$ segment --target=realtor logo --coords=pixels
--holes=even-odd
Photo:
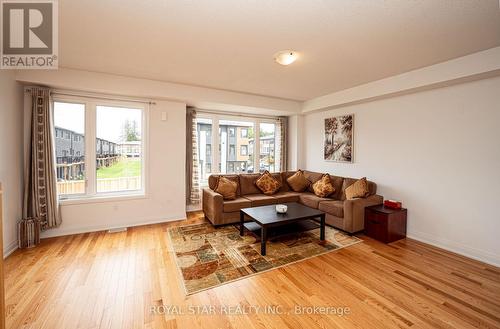
[[[1,12],[0,16],[2,17],[1,32],[2,39],[1,44],[1,55],[0,68],[5,69],[56,69],[58,64],[58,31],[57,0],[37,0],[31,1],[23,0],[1,0]]]

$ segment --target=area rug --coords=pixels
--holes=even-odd
[[[231,225],[217,228],[208,223],[199,224],[169,228],[167,234],[170,239],[169,247],[175,258],[186,293],[189,295],[234,281],[310,258],[359,243],[361,239],[346,234],[327,226],[326,231],[326,238],[323,242],[319,240],[320,229],[318,225],[313,225],[312,229],[298,233],[270,237],[267,243],[266,257],[260,255],[260,237],[246,229],[244,236],[239,236],[239,227]]]

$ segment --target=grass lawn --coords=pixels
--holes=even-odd
[[[105,179],[106,178],[132,177],[141,175],[141,159],[124,159],[109,167],[103,167],[97,170],[97,178]]]

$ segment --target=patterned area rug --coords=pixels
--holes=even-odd
[[[211,288],[250,276],[346,247],[361,242],[359,238],[345,234],[330,227],[326,226],[326,241],[322,242],[319,239],[319,228],[301,232],[269,238],[267,245],[267,256],[260,256],[260,237],[245,229],[245,236],[239,236],[239,228],[231,225],[217,228],[208,223],[199,224],[169,228],[167,233],[170,239],[170,247],[175,256],[187,295]]]

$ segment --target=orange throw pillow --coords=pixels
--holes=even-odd
[[[255,181],[255,185],[261,190],[263,194],[267,195],[271,195],[275,193],[279,190],[281,186],[281,182],[280,182],[276,179],[267,171],[266,171]]]
[[[305,190],[310,184],[310,182],[305,176],[303,171],[302,170],[298,170],[297,172],[288,178],[287,177],[287,181],[292,190],[296,192],[301,192]]]
[[[346,199],[351,200],[355,198],[364,198],[368,196],[369,195],[369,191],[368,184],[366,178],[367,177],[363,177],[345,189],[345,191]]]
[[[333,186],[331,182],[330,177],[328,174],[324,174],[321,179],[314,183],[312,187],[314,192],[316,196],[324,198],[331,194],[335,192],[335,188]]]
[[[216,192],[222,195],[224,200],[232,200],[236,199],[236,192],[238,187],[238,183],[234,181],[228,179],[222,176],[221,175],[218,179],[216,186],[214,190]]]

